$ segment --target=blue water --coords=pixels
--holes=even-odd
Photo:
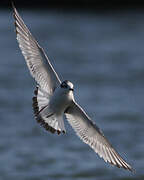
[[[129,163],[136,169],[136,173],[131,173],[121,169],[116,168],[106,163],[76,136],[69,124],[65,121],[67,131],[67,135],[53,135],[41,128],[36,122],[33,116],[32,107],[32,99],[35,82],[31,77],[27,68],[23,57],[16,41],[16,37],[13,23],[12,12],[1,10],[0,15],[0,98],[0,179],[7,180],[68,180],[128,180],[132,179],[136,180],[140,180],[144,179],[144,88],[144,13],[132,12],[124,12],[113,14],[93,14],[73,12],[69,13],[65,13],[61,11],[19,11],[28,26],[40,44],[44,48],[61,79],[67,79],[73,82],[75,86],[75,98],[80,105],[84,108],[89,115],[104,132],[106,136],[121,155]]]

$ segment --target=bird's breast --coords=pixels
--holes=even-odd
[[[72,101],[72,100],[67,93],[55,93],[51,99],[50,102],[50,106],[54,111],[56,113],[63,113],[68,106],[69,106]]]

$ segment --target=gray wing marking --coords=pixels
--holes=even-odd
[[[66,110],[65,114],[68,121],[74,129],[77,135],[87,144],[101,157],[107,162],[108,162],[120,168],[121,167],[129,170],[132,171],[132,169],[130,165],[126,163],[114,149],[110,143],[108,141],[100,129],[94,124],[83,110],[78,104],[74,103],[73,104],[73,105]]]
[[[41,48],[30,32],[24,23],[22,19],[18,13],[15,7],[13,6],[15,22],[16,33],[19,46],[25,59],[30,72],[32,76],[37,82],[41,87],[43,89],[50,94],[52,94],[55,89],[61,82],[57,74],[51,64],[43,49]]]

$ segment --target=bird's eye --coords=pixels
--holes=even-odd
[[[69,86],[65,83],[62,83],[61,86],[61,88],[67,88]]]

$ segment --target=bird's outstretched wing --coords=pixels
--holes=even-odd
[[[74,129],[77,135],[87,144],[102,158],[107,162],[108,162],[120,168],[124,168],[129,170],[132,171],[132,169],[130,165],[126,163],[114,149],[112,146],[105,137],[102,132],[90,119],[80,106],[74,102],[73,103],[66,111],[65,114],[67,119],[70,124]]]
[[[50,95],[54,93],[53,92],[58,85],[60,84],[60,80],[57,74],[51,64],[43,49],[40,47],[38,43],[34,38],[30,32],[27,27],[24,23],[22,19],[18,13],[16,9],[13,4],[13,7],[15,23],[16,32],[18,43],[26,62],[30,72],[33,78],[35,79],[42,89]]]

